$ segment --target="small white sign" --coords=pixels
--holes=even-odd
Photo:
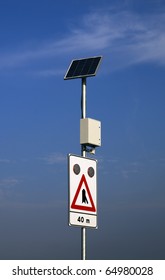
[[[74,225],[86,227],[92,227],[97,228],[97,160],[69,154],[68,158],[69,166],[69,225]]]

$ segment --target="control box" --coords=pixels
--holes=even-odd
[[[100,121],[89,118],[82,118],[84,119],[80,119],[80,144],[83,144],[94,147],[101,146],[101,123]]]

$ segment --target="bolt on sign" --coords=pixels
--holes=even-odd
[[[69,176],[69,225],[73,226],[72,225],[84,227],[90,227],[97,228],[97,160],[69,154],[68,156]]]

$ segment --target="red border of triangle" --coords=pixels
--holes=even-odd
[[[96,212],[96,209],[91,195],[86,179],[84,173],[82,176],[79,184],[75,195],[72,203],[71,206],[72,209],[84,210],[94,212]],[[84,183],[90,200],[90,202],[92,206],[88,206],[78,205],[76,203],[78,196],[81,190],[82,184]]]

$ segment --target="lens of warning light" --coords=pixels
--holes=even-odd
[[[88,169],[88,173],[89,177],[93,178],[92,177],[94,176],[95,172],[93,167],[89,167]]]
[[[73,167],[73,170],[76,175],[78,175],[80,172],[80,166],[77,164],[76,163]]]

